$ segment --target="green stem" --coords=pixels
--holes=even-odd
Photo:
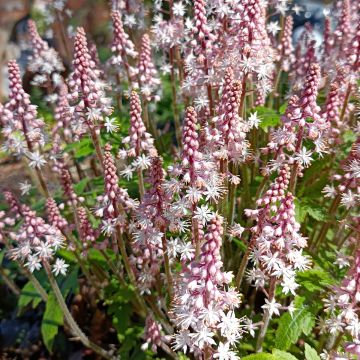
[[[20,296],[21,291],[14,281],[7,275],[5,269],[1,267],[0,268],[0,275],[2,276],[3,280],[6,285],[13,293],[13,294],[17,296],[17,297]]]
[[[22,268],[28,278],[35,288],[39,294],[42,300],[45,302],[47,301],[48,297],[47,293],[35,276],[29,271],[26,269]]]
[[[167,287],[170,300],[171,303],[173,299],[173,282],[170,265],[167,249],[166,238],[166,229],[163,229],[164,236],[163,234],[162,239],[162,243],[164,260],[164,264],[167,281]]]
[[[229,198],[228,219],[228,224],[229,226],[233,225],[235,213],[236,193],[237,185],[232,183],[230,185],[229,194]],[[237,165],[232,163],[231,164],[231,168],[230,170],[233,175],[237,175]]]
[[[262,350],[262,345],[265,338],[266,334],[271,318],[272,314],[268,308],[264,313],[262,323],[263,323],[257,340],[256,347],[256,352],[261,352]],[[276,278],[274,277],[270,279],[269,296],[269,301],[270,303],[274,299],[276,286]]]
[[[59,287],[51,271],[50,265],[45,261],[43,261],[43,265],[49,280],[52,289],[55,297],[63,313],[66,322],[69,327],[71,332],[75,336],[81,341],[83,345],[93,350],[97,354],[106,359],[110,360],[115,359],[107,351],[96,344],[90,341],[88,337],[85,335],[76,322],[68,309]]]
[[[174,119],[175,130],[176,138],[178,145],[180,149],[182,145],[182,134],[179,113],[177,105],[177,99],[176,80],[175,71],[174,54],[175,48],[171,47],[169,51],[169,59],[171,67],[171,73],[170,73],[172,92],[172,103]]]
[[[138,176],[138,186],[141,200],[143,198],[145,191],[144,183],[143,174],[141,169],[139,169],[137,170]]]
[[[246,268],[248,263],[249,257],[251,253],[253,245],[252,246],[252,242],[250,242],[245,253],[244,254],[242,258],[238,272],[236,276],[235,282],[235,286],[239,291],[241,286],[241,285]]]

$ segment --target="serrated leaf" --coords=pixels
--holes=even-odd
[[[306,209],[307,209],[308,214],[313,218],[318,221],[324,221],[328,218],[327,217],[325,210],[322,207],[314,205],[315,204],[309,204]]]
[[[41,297],[31,282],[29,280],[22,289],[18,300],[18,304],[19,311],[26,307],[27,306],[31,303],[32,303],[34,308],[41,302]]]
[[[276,360],[299,360],[296,357],[289,353],[281,350],[275,349],[273,350],[273,354]]]
[[[306,343],[305,344],[305,359],[308,360],[321,360],[321,359],[316,350]]]
[[[259,353],[257,354],[253,354],[243,357],[242,356],[242,360],[276,360],[275,356],[273,354],[265,353]]]
[[[318,221],[325,221],[327,218],[327,214],[323,208],[312,201],[302,200],[296,199],[295,202],[295,214],[296,220],[300,223],[304,221],[306,215],[308,215],[314,219]]]
[[[321,268],[317,267],[318,268],[309,269],[305,271],[297,273],[297,281],[302,287],[306,288],[309,292],[319,291],[323,290],[332,285],[334,285],[335,281],[326,271]]]
[[[297,222],[302,223],[304,220],[307,213],[306,209],[301,206],[299,200],[297,199],[295,199],[295,218]]]
[[[276,348],[283,350],[287,350],[293,344],[297,342],[302,333],[306,335],[310,333],[315,323],[315,320],[313,316],[305,306],[304,306],[294,312],[293,317],[288,313],[282,315],[279,321],[279,326],[276,332],[275,343]]]
[[[63,319],[63,314],[59,305],[53,293],[50,293],[46,302],[46,306],[41,325],[41,332],[44,343],[49,352],[51,352],[55,338],[58,333],[59,326],[62,326],[64,322]]]

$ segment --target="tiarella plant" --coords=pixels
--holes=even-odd
[[[67,34],[69,14],[62,0],[43,9],[46,20],[56,19],[62,35],[55,43],[56,50],[40,37],[35,20],[28,20],[28,42],[33,50],[26,68],[20,69],[16,60],[8,61],[9,96],[0,107],[2,157],[12,158],[22,182],[3,185],[0,218],[0,277],[10,299],[17,299],[17,315],[32,312],[41,320],[41,337],[37,333],[36,347],[28,347],[22,331],[13,346],[4,346],[5,356],[72,358],[77,350],[82,358],[128,359],[271,360],[360,359],[360,124],[359,119],[360,43],[360,8],[357,0],[336,0],[323,21],[323,41],[318,44],[314,27],[308,22],[294,42],[294,22],[304,9],[288,1],[235,0],[155,1],[113,1],[107,12],[112,29],[105,43],[98,43],[100,58],[90,32],[81,27]],[[32,80],[23,85],[21,70]],[[69,43],[74,50],[70,60]]]

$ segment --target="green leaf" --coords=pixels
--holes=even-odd
[[[356,135],[354,131],[349,130],[345,132],[343,136],[344,140],[344,142],[354,143],[356,139]]]
[[[313,203],[305,203],[306,210],[311,217],[318,221],[324,221],[327,219],[327,215],[323,207],[320,206]]]
[[[94,153],[94,148],[92,142],[89,138],[85,138],[80,141],[69,144],[65,147],[64,152],[74,151],[75,158],[77,159],[90,155]]]
[[[5,255],[6,250],[5,249],[4,247],[0,252],[0,266],[2,263],[3,259]]]
[[[320,356],[318,354],[316,350],[306,343],[305,344],[305,359],[308,360],[320,360]]]
[[[259,106],[255,108],[255,110],[259,118],[261,119],[260,125],[258,126],[266,132],[268,132],[268,127],[274,127],[280,123],[280,116],[275,110],[261,106]],[[250,112],[253,113],[254,111]]]
[[[245,252],[247,248],[247,245],[242,241],[236,238],[232,238],[231,241],[236,244],[236,245],[240,250]]]
[[[27,306],[32,303],[34,309],[41,301],[41,297],[31,282],[30,281],[25,284],[26,285],[22,288],[20,296],[18,300],[18,305],[19,311],[20,311]]]
[[[87,184],[89,180],[89,178],[84,178],[75,185],[74,184],[74,189],[76,193],[80,195],[83,194],[84,191]]]
[[[178,356],[179,360],[189,360],[190,358],[186,356],[186,355],[182,353],[178,353]]]
[[[273,354],[276,360],[299,360],[296,357],[289,353],[281,350],[275,349],[273,350]]]
[[[297,222],[301,223],[303,222],[305,218],[307,213],[305,208],[300,205],[300,201],[297,199],[295,199],[295,218]]]
[[[283,350],[287,350],[291,345],[296,343],[303,332],[306,336],[310,333],[315,323],[314,317],[308,309],[307,307],[303,306],[294,312],[293,317],[288,313],[284,313],[281,317],[279,321],[279,326],[276,332],[275,343],[276,348]]]
[[[334,280],[327,271],[319,267],[309,269],[303,272],[299,272],[297,276],[297,280],[300,285],[310,292],[319,291],[324,290],[330,286],[335,284]]]
[[[288,102],[286,102],[282,104],[279,109],[279,113],[281,114],[285,113],[285,111],[288,105]]]
[[[48,299],[42,321],[41,328],[41,332],[43,339],[45,345],[49,352],[51,352],[55,338],[58,333],[58,328],[63,325],[64,321],[63,318],[63,314],[59,305],[53,293],[50,293]]]
[[[62,258],[68,262],[72,263],[76,263],[77,261],[76,256],[75,256],[73,251],[65,250],[66,249],[62,249],[58,250],[57,254],[62,257]]]
[[[259,353],[257,354],[253,354],[243,357],[242,356],[242,360],[276,360],[275,356],[273,354],[265,353]]]
[[[67,275],[61,285],[61,290],[64,297],[66,298],[67,296],[70,292],[74,293],[77,291],[78,287],[78,278],[79,266],[75,266],[73,270],[68,274]]]
[[[314,219],[318,221],[325,221],[327,218],[327,214],[323,208],[319,204],[318,206],[315,202],[308,200],[302,200],[296,199],[295,202],[295,215],[296,219],[298,222],[302,222],[305,218],[306,215],[308,215]]]

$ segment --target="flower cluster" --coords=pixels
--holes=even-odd
[[[82,27],[66,27],[70,13],[63,0],[52,3],[49,22],[55,21],[54,34],[57,52],[41,38],[32,19],[28,24],[32,54],[27,67],[33,80],[23,85],[17,61],[9,61],[9,97],[0,107],[0,120],[2,144],[1,166],[22,170],[0,177],[12,190],[2,192],[8,205],[0,206],[0,245],[18,265],[9,267],[9,261],[1,261],[0,280],[17,296],[26,276],[43,300],[54,295],[72,337],[104,359],[136,355],[140,347],[150,357],[181,358],[180,352],[199,360],[235,360],[254,351],[273,358],[294,356],[271,347],[286,348],[300,358],[317,358],[310,343],[330,359],[360,356],[359,296],[360,170],[359,103],[360,31],[357,1],[337,0],[324,21],[323,44],[318,46],[318,26],[305,22],[302,32],[297,28],[304,9],[285,0],[225,0],[165,1],[113,0],[109,14],[113,34],[104,36],[100,49]],[[69,296],[66,302],[55,276],[69,272],[81,278],[69,291],[79,284],[79,296]],[[83,332],[67,306],[70,302],[89,311],[96,308],[96,317],[85,316],[81,324],[88,330]],[[87,336],[99,323],[104,325],[104,337]],[[289,344],[282,344],[284,329],[290,333]],[[320,331],[316,330],[314,318],[326,319],[319,324]],[[21,271],[21,280],[8,271]],[[119,309],[126,322],[119,324]],[[17,156],[11,162],[7,154]],[[41,269],[41,276],[32,273]]]
[[[78,28],[74,45],[74,57],[73,64],[74,70],[68,83],[69,87],[69,99],[74,105],[74,109],[72,112],[75,117],[75,123],[74,134],[78,137],[82,136],[88,127],[92,131],[96,131],[101,123],[102,117],[112,113],[112,108],[110,104],[110,99],[106,98],[104,93],[105,85],[100,79],[99,72],[96,68],[96,64],[91,57],[88,47],[85,32],[83,28]]]
[[[29,270],[31,272],[41,269],[43,262],[48,263],[53,261],[55,253],[58,249],[65,246],[64,237],[59,229],[48,224],[33,211],[25,205],[17,205],[14,209],[14,198],[10,193],[5,196],[10,200],[10,205],[13,212],[16,209],[18,216],[22,218],[22,223],[19,229],[16,233],[12,233],[11,236],[16,246],[10,250],[9,255],[12,259],[17,260],[24,264]]]
[[[341,284],[333,289],[333,293],[329,299],[324,300],[326,308],[326,312],[331,316],[326,320],[326,327],[330,334],[344,333],[345,332],[349,333],[351,337],[351,342],[346,344],[345,351],[349,353],[359,355],[359,342],[360,330],[359,326],[360,304],[360,250],[357,250],[354,256],[353,264]]]
[[[230,349],[243,335],[246,330],[245,319],[236,318],[234,311],[240,304],[239,294],[232,288],[227,289],[227,285],[231,282],[232,274],[222,271],[222,263],[220,255],[223,232],[223,220],[218,214],[210,220],[198,260],[194,259],[185,268],[177,284],[178,290],[174,301],[172,310],[174,323],[180,329],[174,337],[174,350],[181,349],[186,353],[188,351],[193,352],[195,356],[204,350],[216,358],[226,349],[229,354],[236,355]],[[215,338],[216,334],[225,339],[225,343],[217,343]]]
[[[34,85],[45,86],[45,87],[54,86],[56,87],[62,84],[62,79],[60,75],[64,70],[64,67],[58,53],[54,49],[49,47],[47,43],[42,39],[38,33],[36,25],[34,21],[30,20],[28,22],[28,27],[33,53],[29,60],[29,71],[35,74],[33,81]]]
[[[111,49],[113,53],[113,55],[110,60],[112,65],[116,65],[120,67],[120,69],[122,76],[127,76],[130,83],[137,72],[135,68],[131,67],[127,58],[128,56],[132,58],[137,58],[138,54],[135,49],[133,42],[129,38],[128,34],[124,31],[120,13],[119,11],[112,12],[113,30],[113,40]]]
[[[43,132],[44,122],[40,119],[37,116],[36,106],[31,104],[29,95],[24,90],[22,84],[19,66],[15,61],[10,61],[8,64],[9,78],[9,87],[10,89],[9,100],[5,105],[1,112],[1,121],[3,125],[3,129],[2,132],[6,140],[4,146],[7,150],[16,154],[22,154],[27,153],[31,156],[32,153],[37,154],[35,153],[44,143],[44,136]]]
[[[308,269],[310,264],[307,256],[302,253],[307,244],[306,239],[299,234],[300,225],[295,219],[295,214],[294,197],[287,189],[289,182],[289,167],[285,166],[279,171],[279,175],[269,189],[257,202],[258,206],[264,206],[256,210],[246,210],[246,213],[257,220],[256,225],[252,228],[254,249],[251,258],[255,267],[248,272],[248,280],[258,288],[264,288],[266,282],[274,278],[280,283],[283,293],[288,294],[290,293],[294,295],[298,285],[295,280],[296,272]]]

